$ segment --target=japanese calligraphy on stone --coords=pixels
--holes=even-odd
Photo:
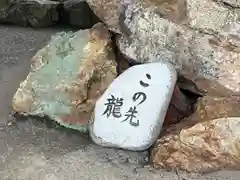
[[[128,121],[130,125],[135,127],[139,126],[140,123],[138,118],[137,115],[138,112],[137,107],[138,106],[145,102],[147,99],[147,95],[143,92],[135,92],[132,97],[133,103],[137,104],[130,107],[129,107],[128,111],[123,114],[121,112],[121,108],[124,104],[124,99],[121,97],[116,97],[113,95],[107,99],[107,102],[103,105],[105,105],[105,109],[102,115],[106,115],[107,117],[107,118],[111,116],[115,118],[119,118],[124,119],[120,121],[123,123]],[[149,83],[146,82],[142,80],[140,80],[139,83],[142,87],[146,88],[149,87]],[[151,75],[147,73],[146,76],[147,80],[151,80]]]

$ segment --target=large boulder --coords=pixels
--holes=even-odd
[[[151,153],[151,162],[155,168],[175,169],[179,169],[191,172],[204,172],[218,170],[225,168],[234,169],[239,169],[240,162],[239,155],[239,145],[240,115],[240,103],[239,98],[223,97],[206,96],[198,100],[195,107],[195,113],[181,122],[165,130],[154,146]]]
[[[130,59],[141,63],[145,63],[157,61],[168,61],[175,65],[178,71],[182,73],[188,72],[198,76],[202,76],[208,79],[215,80],[226,87],[236,92],[240,91],[240,40],[239,32],[240,28],[239,17],[239,11],[233,7],[227,6],[226,3],[221,3],[216,1],[176,0],[171,1],[143,0],[87,0],[90,6],[100,19],[106,23],[110,29],[120,34],[117,40],[117,44],[123,54]]]
[[[21,83],[19,88],[13,98],[13,109],[17,112],[21,114],[43,116],[47,116],[61,124],[67,127],[82,131],[86,131],[97,99],[101,96],[110,83],[114,80],[117,75],[115,57],[112,50],[110,35],[108,30],[103,24],[98,23],[91,29],[78,31],[75,33],[69,32],[67,33],[63,32],[54,36],[47,46],[40,50],[32,59],[31,70],[26,79]]]
[[[23,26],[40,27],[46,27],[51,25],[58,21],[58,17],[59,17],[57,10],[59,3],[58,1],[50,0],[1,0],[0,3],[0,23],[6,23],[15,24]]]

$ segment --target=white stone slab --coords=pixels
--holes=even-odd
[[[176,71],[171,65],[163,63],[148,63],[150,64],[137,65],[130,68],[113,81],[104,94],[100,97],[95,106],[94,119],[90,124],[90,135],[95,143],[107,147],[114,147],[137,151],[144,150],[150,147],[156,140],[160,133],[165,116],[169,105],[176,81]],[[107,106],[108,99],[115,98],[115,102],[118,101],[115,107],[115,113],[113,113],[114,106]],[[134,105],[136,109],[135,117],[130,121],[131,117],[126,115],[130,114],[128,109],[134,110]],[[146,96],[146,100],[141,103],[144,99],[144,93]]]

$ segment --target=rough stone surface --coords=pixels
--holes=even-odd
[[[117,75],[116,68],[116,64],[111,47],[110,35],[106,27],[99,23],[94,26],[91,30],[85,30],[74,33],[69,32],[65,33],[63,32],[54,36],[48,45],[42,49],[32,58],[31,71],[25,80],[21,83],[19,88],[13,98],[13,109],[17,112],[31,115],[48,116],[63,125],[78,130],[85,131],[96,101],[112,81]]]
[[[224,26],[228,23],[232,22],[234,17],[231,18],[231,10],[225,7],[218,4],[212,0],[210,1],[205,0],[201,1],[191,0],[187,0],[187,4],[189,19],[189,26],[196,29],[201,29],[204,31],[210,31],[221,32]]]
[[[239,99],[222,97],[205,96],[197,102],[195,109],[195,113],[181,122],[165,130],[157,141],[151,153],[151,161],[154,167],[159,168],[159,167],[169,169],[179,169],[191,172],[204,172],[217,170],[226,168],[227,169],[238,169],[240,161],[238,155],[239,129],[240,103]]]
[[[63,15],[65,20],[67,24],[73,25],[83,29],[90,28],[99,21],[99,20],[95,14],[94,14],[85,0],[66,0],[64,1],[63,2],[63,9],[64,13]]]
[[[150,147],[155,141],[159,135],[163,124],[170,101],[172,96],[176,81],[176,73],[174,68],[168,64],[160,63],[153,63],[151,64],[137,65],[130,68],[125,71],[116,79],[112,83],[96,103],[94,114],[94,121],[90,125],[90,134],[94,142],[100,145],[110,147],[116,147],[125,149],[141,151]]]
[[[53,24],[57,21],[58,21],[58,16],[57,7],[60,3],[58,1],[50,0],[1,0],[0,3],[0,23],[8,23],[15,24],[23,26],[40,27],[46,27]]]
[[[240,64],[240,42],[239,31],[240,27],[239,18],[239,10],[214,1],[197,1],[193,0],[179,1],[170,1],[144,0],[139,1],[135,0],[116,0],[112,1],[106,0],[87,0],[94,12],[114,31],[120,33],[117,43],[120,49],[129,59],[142,62],[168,61],[175,65],[179,72],[190,72],[197,76],[202,76],[206,78],[215,80],[226,87],[236,92],[240,91],[240,72],[239,68]]]

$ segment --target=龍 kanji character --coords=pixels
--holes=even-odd
[[[103,114],[104,115],[106,114],[108,118],[112,113],[112,116],[116,118],[120,118],[121,116],[121,114],[120,109],[123,104],[123,98],[115,98],[112,94],[110,99],[109,97],[107,100],[108,102],[103,105],[106,105],[107,106]]]

